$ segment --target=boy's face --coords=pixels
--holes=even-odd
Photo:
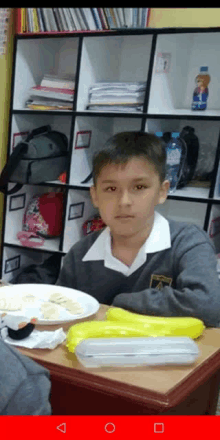
[[[106,225],[110,227],[111,232],[113,236],[124,236],[144,235],[144,230],[149,231],[149,224],[152,224],[154,213],[154,209],[157,204],[162,204],[166,199],[170,183],[166,180],[161,184],[158,174],[152,164],[145,159],[139,158],[133,158],[125,164],[121,165],[112,164],[104,166],[97,180],[97,185],[90,188],[91,195],[94,206],[98,207],[102,219]]]

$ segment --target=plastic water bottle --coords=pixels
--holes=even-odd
[[[167,170],[166,175],[166,179],[170,181],[170,186],[169,193],[172,194],[176,189],[182,173],[187,154],[187,146],[184,140],[179,137],[180,132],[173,132],[171,140],[167,143],[166,150],[167,157],[166,162],[166,168]]]

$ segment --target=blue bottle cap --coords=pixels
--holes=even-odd
[[[200,68],[200,72],[207,72],[208,71],[208,67],[204,66],[203,66],[201,67]]]
[[[172,138],[178,138],[180,134],[179,132],[172,132]]]

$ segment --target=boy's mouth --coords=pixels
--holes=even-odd
[[[120,216],[116,216],[116,218],[132,218],[135,216],[129,215],[118,215]]]

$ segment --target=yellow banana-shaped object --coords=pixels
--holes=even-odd
[[[187,336],[194,339],[198,338],[203,332],[205,328],[204,322],[199,319],[191,317],[158,317],[138,314],[117,307],[109,308],[106,314],[106,318],[108,322],[118,322],[131,323],[132,325],[143,326],[147,332],[147,336],[154,336],[158,337],[165,336]]]
[[[138,326],[134,323],[117,322],[103,321],[89,321],[76,324],[70,327],[67,334],[66,345],[69,351],[73,352],[78,344],[83,340],[89,338],[97,338],[120,337],[148,336],[148,329],[141,325]]]

